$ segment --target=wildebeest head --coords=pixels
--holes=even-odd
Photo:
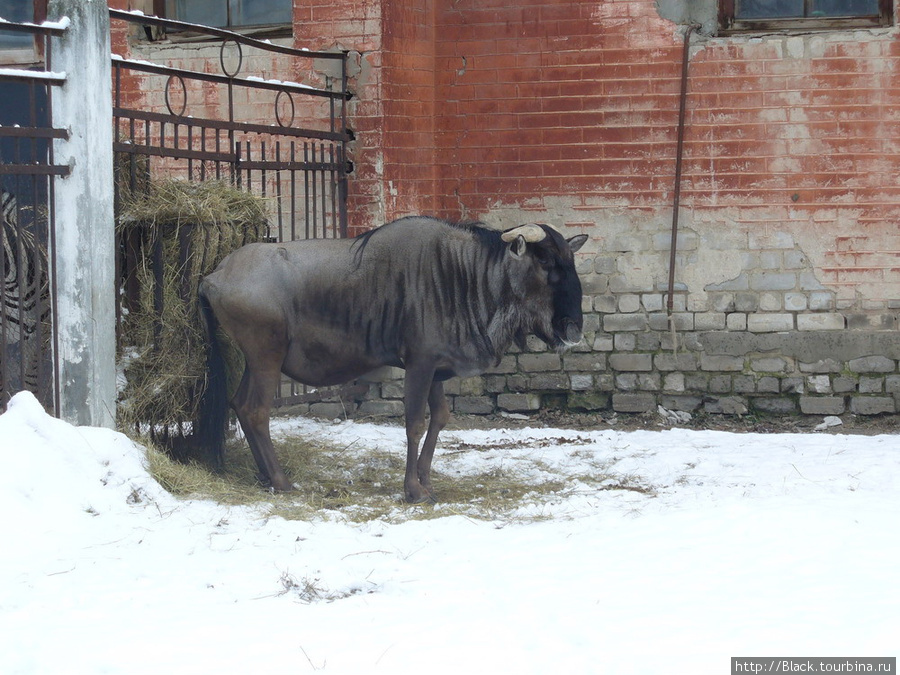
[[[527,295],[532,322],[529,330],[551,347],[560,351],[579,343],[582,338],[583,319],[581,307],[582,297],[582,287],[575,268],[574,255],[587,240],[587,235],[577,235],[566,240],[559,232],[546,225],[528,224],[505,231],[501,236],[502,240],[510,244],[510,254],[524,263],[530,264],[530,269],[526,274]],[[525,336],[521,333],[515,337],[521,347]]]

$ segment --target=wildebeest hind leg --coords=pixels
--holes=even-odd
[[[450,417],[449,407],[444,392],[442,381],[436,381],[432,383],[428,398],[428,402],[430,413],[430,419],[427,433],[417,463],[417,472],[420,483],[426,492],[434,499],[434,492],[430,478],[430,470],[438,436],[448,422]]]
[[[275,490],[288,491],[292,489],[292,485],[286,476],[276,456],[270,435],[269,426],[271,408],[280,378],[280,368],[252,366],[248,360],[241,382],[233,399],[232,404],[249,443],[252,452],[263,478],[268,481]]]

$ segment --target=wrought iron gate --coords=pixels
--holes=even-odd
[[[54,355],[56,340],[53,283],[53,245],[55,222],[52,205],[53,177],[69,175],[69,166],[54,165],[52,140],[68,138],[68,132],[51,126],[52,89],[65,81],[65,75],[53,73],[50,36],[62,34],[64,29],[58,26],[10,23],[4,21],[0,27],[4,32],[19,35],[22,48],[16,58],[27,63],[42,60],[43,66],[18,66],[0,69],[0,200],[2,207],[0,230],[0,281],[0,413],[12,395],[22,389],[32,391],[48,411],[57,412],[59,401]]]
[[[138,189],[150,178],[171,177],[193,181],[222,180],[263,197],[267,206],[269,238],[276,241],[347,236],[347,144],[350,139],[346,124],[347,78],[346,54],[300,50],[265,42],[226,31],[110,9],[111,20],[144,30],[148,36],[175,35],[197,55],[194,68],[112,56],[114,139],[117,175],[117,216],[121,188]],[[27,46],[27,65],[0,69],[0,179],[2,211],[0,278],[0,410],[17,389],[32,389],[48,410],[58,411],[59,401],[55,326],[53,177],[68,175],[69,167],[53,164],[53,140],[67,138],[67,132],[50,125],[52,90],[65,81],[65,75],[52,72],[50,36],[63,34],[59,25],[1,22],[0,31],[25,36],[18,41]],[[279,80],[247,72],[253,64],[264,69],[278,60],[281,70],[295,75]],[[281,392],[282,403],[305,399],[314,395],[291,385]],[[305,72],[322,87],[297,84]]]
[[[192,181],[221,180],[263,197],[267,206],[269,240],[347,237],[347,171],[346,146],[350,138],[346,125],[347,66],[345,53],[302,51],[250,38],[233,32],[110,9],[110,18],[145,27],[147,35],[175,37],[176,47],[166,47],[166,53],[177,54],[177,44],[191,49],[190,68],[113,56],[114,146],[117,176],[117,214],[122,189],[137,190],[148,177],[175,177]],[[290,72],[302,72],[326,83],[321,87],[271,79],[246,72],[251,63]],[[275,404],[299,402],[322,396],[286,381]],[[124,276],[128,277],[128,254]]]
[[[346,144],[349,140],[346,122],[347,79],[345,54],[294,49],[250,38],[233,32],[110,9],[111,18],[164,30],[168,34],[189,34],[203,38],[203,42],[183,42],[197,52],[196,62],[203,70],[182,68],[113,56],[115,152],[127,158],[131,169],[139,164],[153,175],[176,176],[190,180],[224,179],[267,198],[270,204],[271,236],[279,240],[346,236]],[[326,89],[246,74],[244,49],[253,51],[255,61],[281,57],[305,70],[320,60],[334,65],[335,75],[327,77]],[[128,87],[141,86],[140,96]],[[210,64],[217,65],[221,72],[211,72]],[[150,92],[160,93],[156,102]]]

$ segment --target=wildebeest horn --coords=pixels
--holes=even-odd
[[[501,235],[501,239],[505,242],[513,242],[518,236],[522,235],[527,243],[536,243],[542,241],[547,235],[545,231],[537,224],[527,224],[512,229],[505,232]]]

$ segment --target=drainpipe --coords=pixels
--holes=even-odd
[[[689,59],[690,38],[693,32],[702,26],[696,24],[690,24],[684,33],[682,65],[678,128],[677,133],[676,158],[674,186],[673,213],[670,250],[667,310],[674,337],[674,321],[672,317],[675,269],[681,185],[685,125]]]

